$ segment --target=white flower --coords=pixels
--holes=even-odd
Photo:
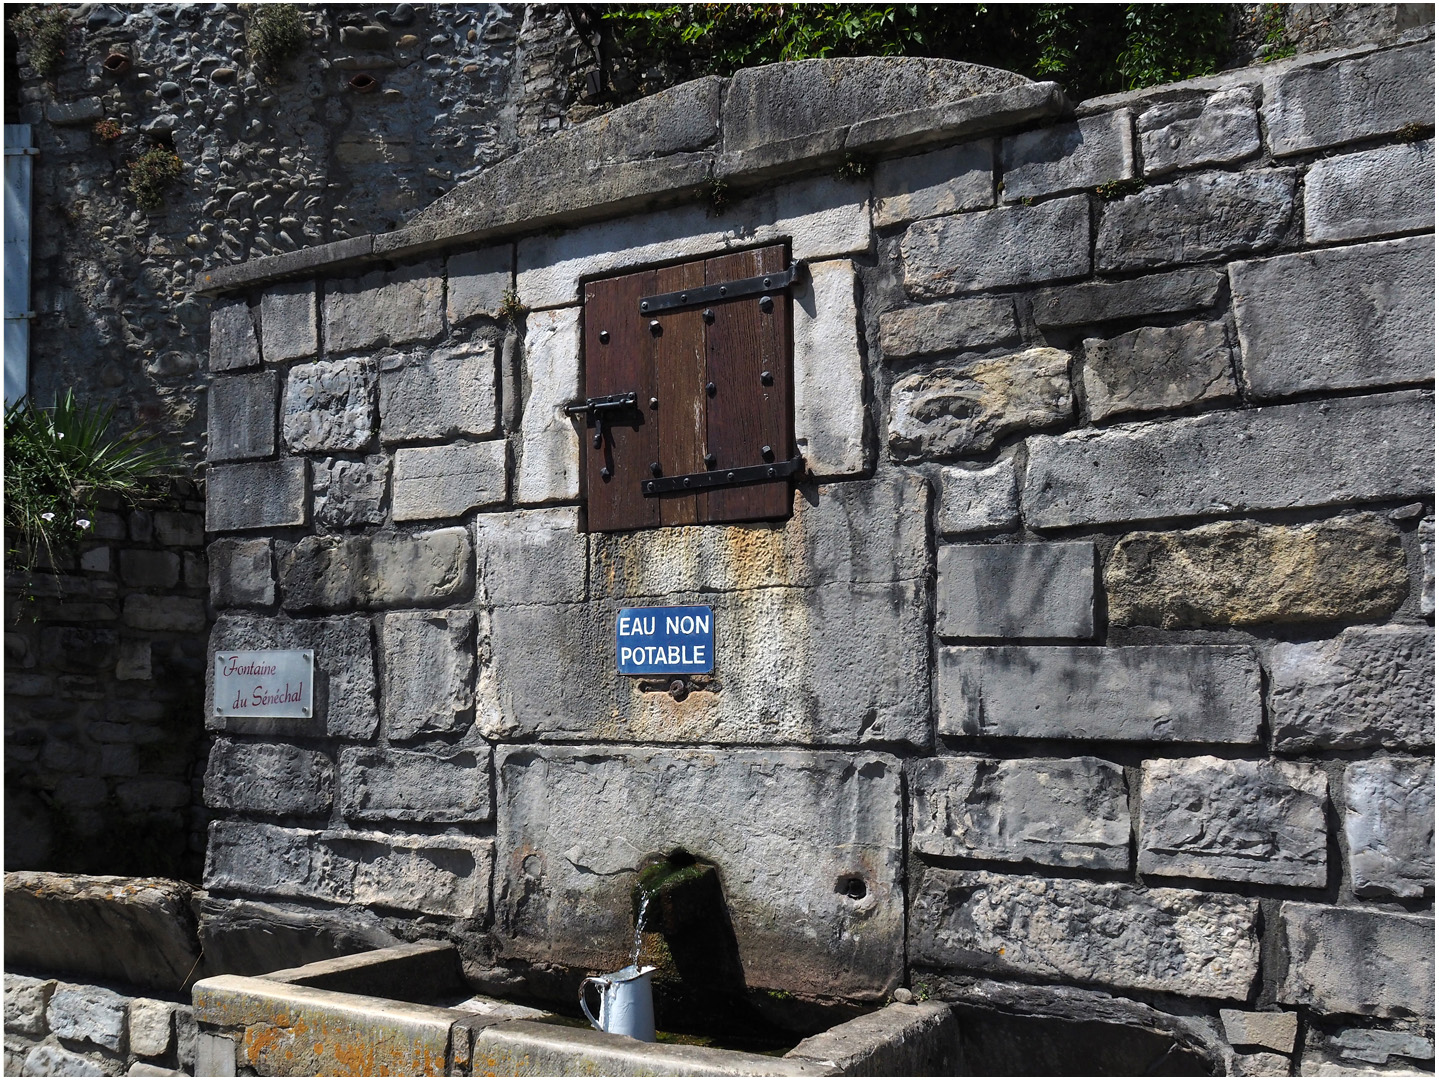
[[[55,516],[54,512],[45,512],[40,515],[42,519],[48,522],[54,520]]]
[[[88,519],[81,518],[76,520],[75,524],[82,530],[87,529],[91,526],[91,521]]]
[[[57,439],[62,440],[65,438],[65,434],[62,432],[57,432]]]

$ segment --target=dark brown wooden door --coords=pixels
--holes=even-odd
[[[772,246],[588,283],[585,289],[584,338],[584,393],[588,398],[635,391],[638,408],[605,416],[603,444],[597,447],[593,422],[581,433],[589,530],[598,532],[671,525],[785,518],[792,507],[789,479],[723,488],[645,496],[641,484],[656,475],[668,477],[787,461],[794,454],[791,360],[791,305],[788,291],[707,303],[646,315],[639,310],[640,298],[783,271],[789,263],[785,245]]]

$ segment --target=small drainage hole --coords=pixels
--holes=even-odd
[[[853,900],[863,900],[867,895],[867,886],[862,878],[855,876],[846,876],[839,879],[836,886],[837,892]]]

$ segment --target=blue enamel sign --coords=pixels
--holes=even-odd
[[[712,674],[714,664],[713,609],[707,606],[683,606],[679,607],[624,608],[618,614],[616,632],[618,672],[622,674]]]

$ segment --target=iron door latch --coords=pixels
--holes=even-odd
[[[697,287],[640,298],[639,310],[642,315],[652,315],[692,306],[768,294],[788,288],[792,284],[803,279],[806,265],[801,261],[792,261],[788,269],[753,277]]]
[[[725,469],[640,481],[641,492],[646,498],[672,493],[731,487],[774,480],[789,477],[801,471],[804,465],[803,456],[797,455],[789,460],[767,464],[729,469]]]
[[[592,397],[565,405],[564,412],[571,417],[585,415],[587,426],[592,422],[596,428],[592,444],[598,449],[604,446],[604,427],[606,416],[635,409],[637,405],[637,392],[632,391],[624,393],[598,397]]]

